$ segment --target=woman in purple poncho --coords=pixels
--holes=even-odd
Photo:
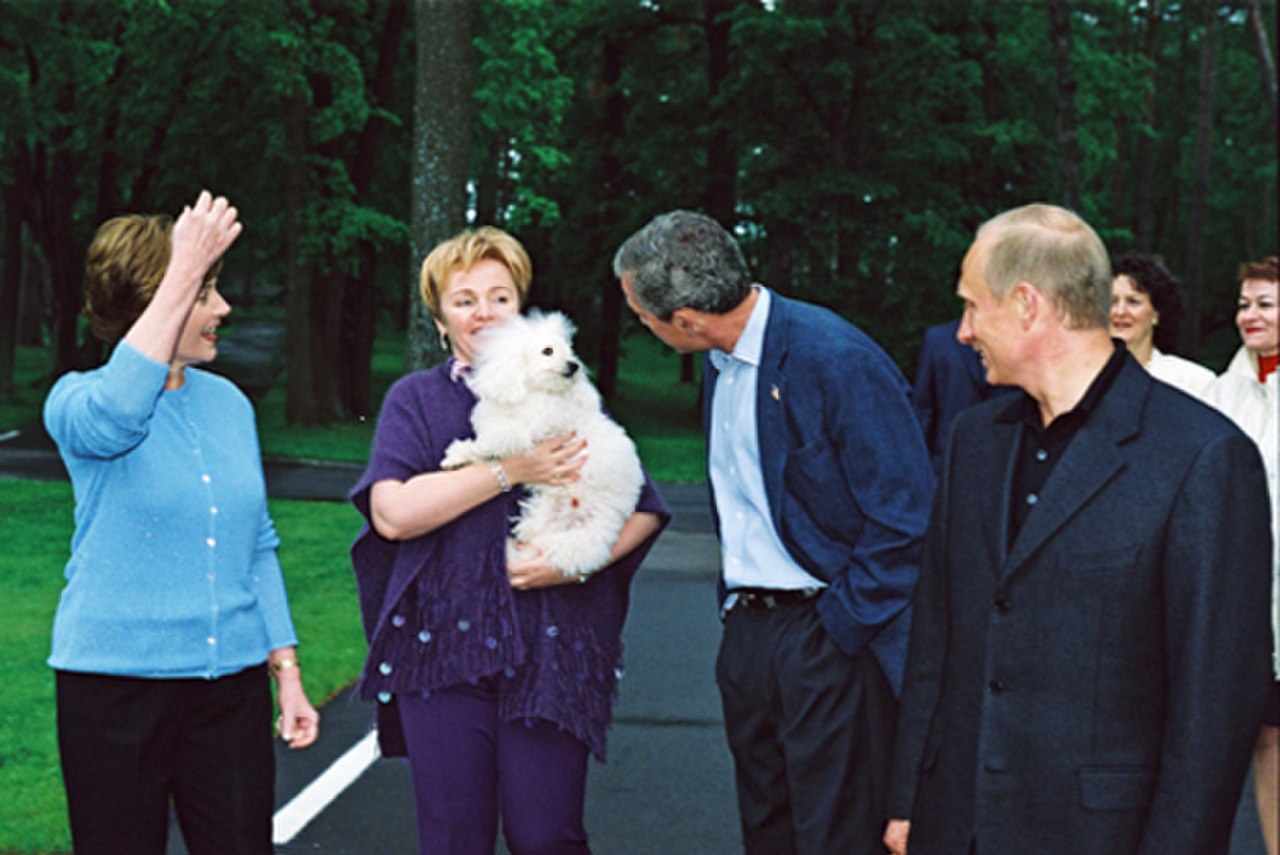
[[[359,685],[360,698],[376,701],[383,755],[408,755],[413,777],[421,853],[493,853],[499,815],[511,853],[589,853],[583,815],[588,754],[602,760],[621,661],[621,636],[632,576],[671,514],[648,480],[635,511],[619,535],[610,563],[578,585],[538,557],[507,566],[504,544],[522,484],[574,481],[590,449],[573,436],[548,439],[527,453],[445,472],[438,465],[451,441],[473,435],[469,418],[476,399],[465,382],[478,331],[521,311],[532,279],[529,257],[518,241],[489,226],[460,234],[434,248],[422,267],[421,294],[451,355],[445,364],[401,378],[384,399],[368,467],[351,496],[367,523],[351,549],[370,652]]]

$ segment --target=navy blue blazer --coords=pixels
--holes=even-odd
[[[957,417],[925,549],[902,703],[890,800],[890,815],[912,821],[909,845],[912,855],[965,855],[975,833],[982,851],[1047,855],[1220,855],[1226,848],[1268,686],[1270,549],[1267,490],[1260,456],[1248,437],[1217,412],[1152,377],[1130,357],[1056,465],[1014,542],[1008,538],[1014,453],[1025,427],[998,416],[1015,402],[1000,398],[975,406]]]
[[[910,624],[910,611],[934,482],[923,440],[910,406],[906,381],[893,361],[867,335],[832,312],[773,293],[758,373],[757,424],[759,455],[772,521],[788,552],[803,569],[829,584],[816,605],[824,627],[841,650],[854,657],[872,651],[896,694],[900,691]],[[708,357],[704,366],[703,423],[707,428],[718,373]]]
[[[986,381],[985,369],[976,351],[956,339],[959,323],[958,319],[925,330],[913,390],[912,402],[936,473],[940,472],[943,450],[955,417],[967,408],[1010,388],[993,386]]]

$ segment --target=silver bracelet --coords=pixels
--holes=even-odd
[[[488,462],[490,471],[497,482],[502,493],[507,493],[512,489],[506,473],[500,461],[495,459]]]

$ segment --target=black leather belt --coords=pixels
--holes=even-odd
[[[749,609],[768,610],[799,604],[813,599],[820,595],[823,588],[792,589],[736,588],[728,592],[736,597],[734,606],[740,605]]]

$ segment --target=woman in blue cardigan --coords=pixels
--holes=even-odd
[[[251,403],[230,381],[193,367],[216,358],[218,326],[231,309],[215,287],[222,255],[242,230],[234,208],[205,192],[174,221],[164,216],[122,216],[100,226],[86,260],[85,309],[95,336],[115,346],[107,363],[94,371],[67,374],[54,385],[45,404],[45,421],[70,475],[75,495],[75,529],[48,662],[56,671],[58,738],[75,852],[163,855],[171,799],[190,853],[270,855],[274,786],[270,675],[276,679],[280,711],[276,729],[293,748],[307,747],[318,737],[318,716],[303,690],[273,524],[270,519]]]
[[[504,836],[512,855],[589,853],[583,815],[588,754],[601,759],[621,662],[621,634],[632,576],[670,514],[650,482],[617,539],[610,563],[581,582],[563,575],[540,556],[508,565],[504,549],[511,519],[517,515],[518,484],[574,481],[590,449],[572,437],[550,438],[528,453],[446,471],[439,464],[451,441],[473,435],[469,417],[476,400],[465,380],[478,332],[521,311],[531,280],[530,261],[522,245],[503,231],[486,226],[446,241],[432,251],[422,267],[421,292],[451,358],[434,369],[412,373],[394,384],[384,400],[367,470],[351,496],[368,523],[351,550],[370,651],[358,690],[362,698],[376,702],[383,755],[408,755],[415,789],[420,853],[493,855],[500,812]]]

